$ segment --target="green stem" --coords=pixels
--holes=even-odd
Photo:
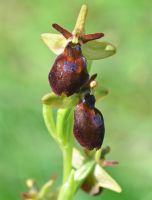
[[[66,147],[65,146],[62,150],[63,154],[63,183],[67,181],[68,178],[70,173],[71,173],[72,165],[72,147],[71,145]]]
[[[60,146],[63,154],[63,184],[67,179],[68,177],[71,172],[72,166],[72,152],[73,142],[72,133],[73,117],[73,113],[70,107],[66,109],[59,109],[57,113],[57,125],[56,123],[57,130],[57,134],[59,138],[60,138],[62,142]]]
[[[58,198],[58,200],[72,200],[74,196],[75,192],[74,180],[74,176],[75,172],[74,170],[71,170],[71,173],[70,173],[68,178],[66,182],[62,185]]]
[[[66,130],[66,128],[68,124],[68,118],[71,111],[71,109],[69,108],[64,109],[66,108],[62,109],[58,109],[57,114],[57,119],[56,126],[57,134],[58,138],[60,138],[62,142],[62,146],[67,145],[69,141],[67,139],[67,131],[71,131],[70,130]]]

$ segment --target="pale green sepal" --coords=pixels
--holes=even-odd
[[[122,190],[118,183],[104,170],[101,166],[97,164],[95,168],[94,174],[96,178],[99,185],[103,188],[109,189],[116,192],[120,193]]]
[[[64,50],[64,49],[68,42],[68,40],[67,40],[60,34],[44,33],[42,34],[41,35],[42,39],[44,42],[48,47],[51,51],[57,55],[61,54]]]
[[[87,58],[85,59],[92,60],[97,60],[105,58],[111,56],[116,53],[116,48],[111,44],[107,42],[94,41],[90,41],[90,42],[85,43],[87,44],[82,45],[82,49],[83,55]]]

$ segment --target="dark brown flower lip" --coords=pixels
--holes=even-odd
[[[95,97],[89,93],[84,97],[84,98],[76,107],[74,114],[74,127],[73,129],[74,135],[77,140],[81,146],[89,150],[97,149],[101,148],[101,146],[103,142],[105,129],[104,124],[104,120],[102,115],[100,111],[94,106],[95,104]]]
[[[48,77],[50,85],[54,93],[60,96],[64,93],[66,96],[70,96],[75,93],[79,92],[80,88],[88,81],[89,77],[86,66],[86,63],[81,54],[81,52],[79,52],[75,49],[71,50],[72,49],[68,50],[67,48],[65,48],[66,50],[61,54],[57,57],[50,72]],[[70,52],[70,57],[69,54],[69,50]],[[75,56],[72,55],[75,54]]]

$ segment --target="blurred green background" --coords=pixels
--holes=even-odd
[[[101,109],[105,119],[106,133],[104,145],[111,145],[112,151],[108,158],[119,160],[119,166],[108,170],[111,175],[121,184],[123,191],[120,195],[107,190],[100,197],[90,197],[81,191],[76,195],[75,199],[86,200],[96,199],[115,200],[152,200],[152,158],[151,154],[152,150],[152,78],[152,67],[151,63],[152,49],[152,1],[144,0],[128,0],[124,1],[118,0],[91,0],[87,1],[79,0],[58,0],[54,1],[48,0],[0,0],[0,16],[1,20],[0,31],[0,200],[15,200],[20,199],[20,193],[26,191],[25,180],[30,177],[36,179],[39,185],[41,185],[50,178],[51,174],[58,174],[58,183],[61,179],[62,172],[62,160],[61,153],[57,146],[48,133],[44,125],[41,108],[41,97],[50,91],[47,78],[48,73],[55,57],[42,42],[40,34],[44,32],[55,32],[51,27],[52,23],[56,22],[71,30],[73,29],[77,15],[82,3],[87,3],[89,7],[86,29],[88,33],[96,32],[100,31],[105,33],[104,41],[109,41],[117,47],[117,55],[103,60],[93,62],[92,72],[98,72],[98,79],[101,84],[109,89],[110,93],[102,102],[97,103],[97,107]]]

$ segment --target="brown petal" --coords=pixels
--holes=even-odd
[[[81,35],[80,38],[82,41],[84,43],[94,40],[98,39],[104,36],[104,34],[102,33],[95,33],[93,34]]]
[[[59,25],[57,24],[52,24],[52,27],[58,31],[67,39],[71,37],[72,37],[72,33],[71,33]]]

